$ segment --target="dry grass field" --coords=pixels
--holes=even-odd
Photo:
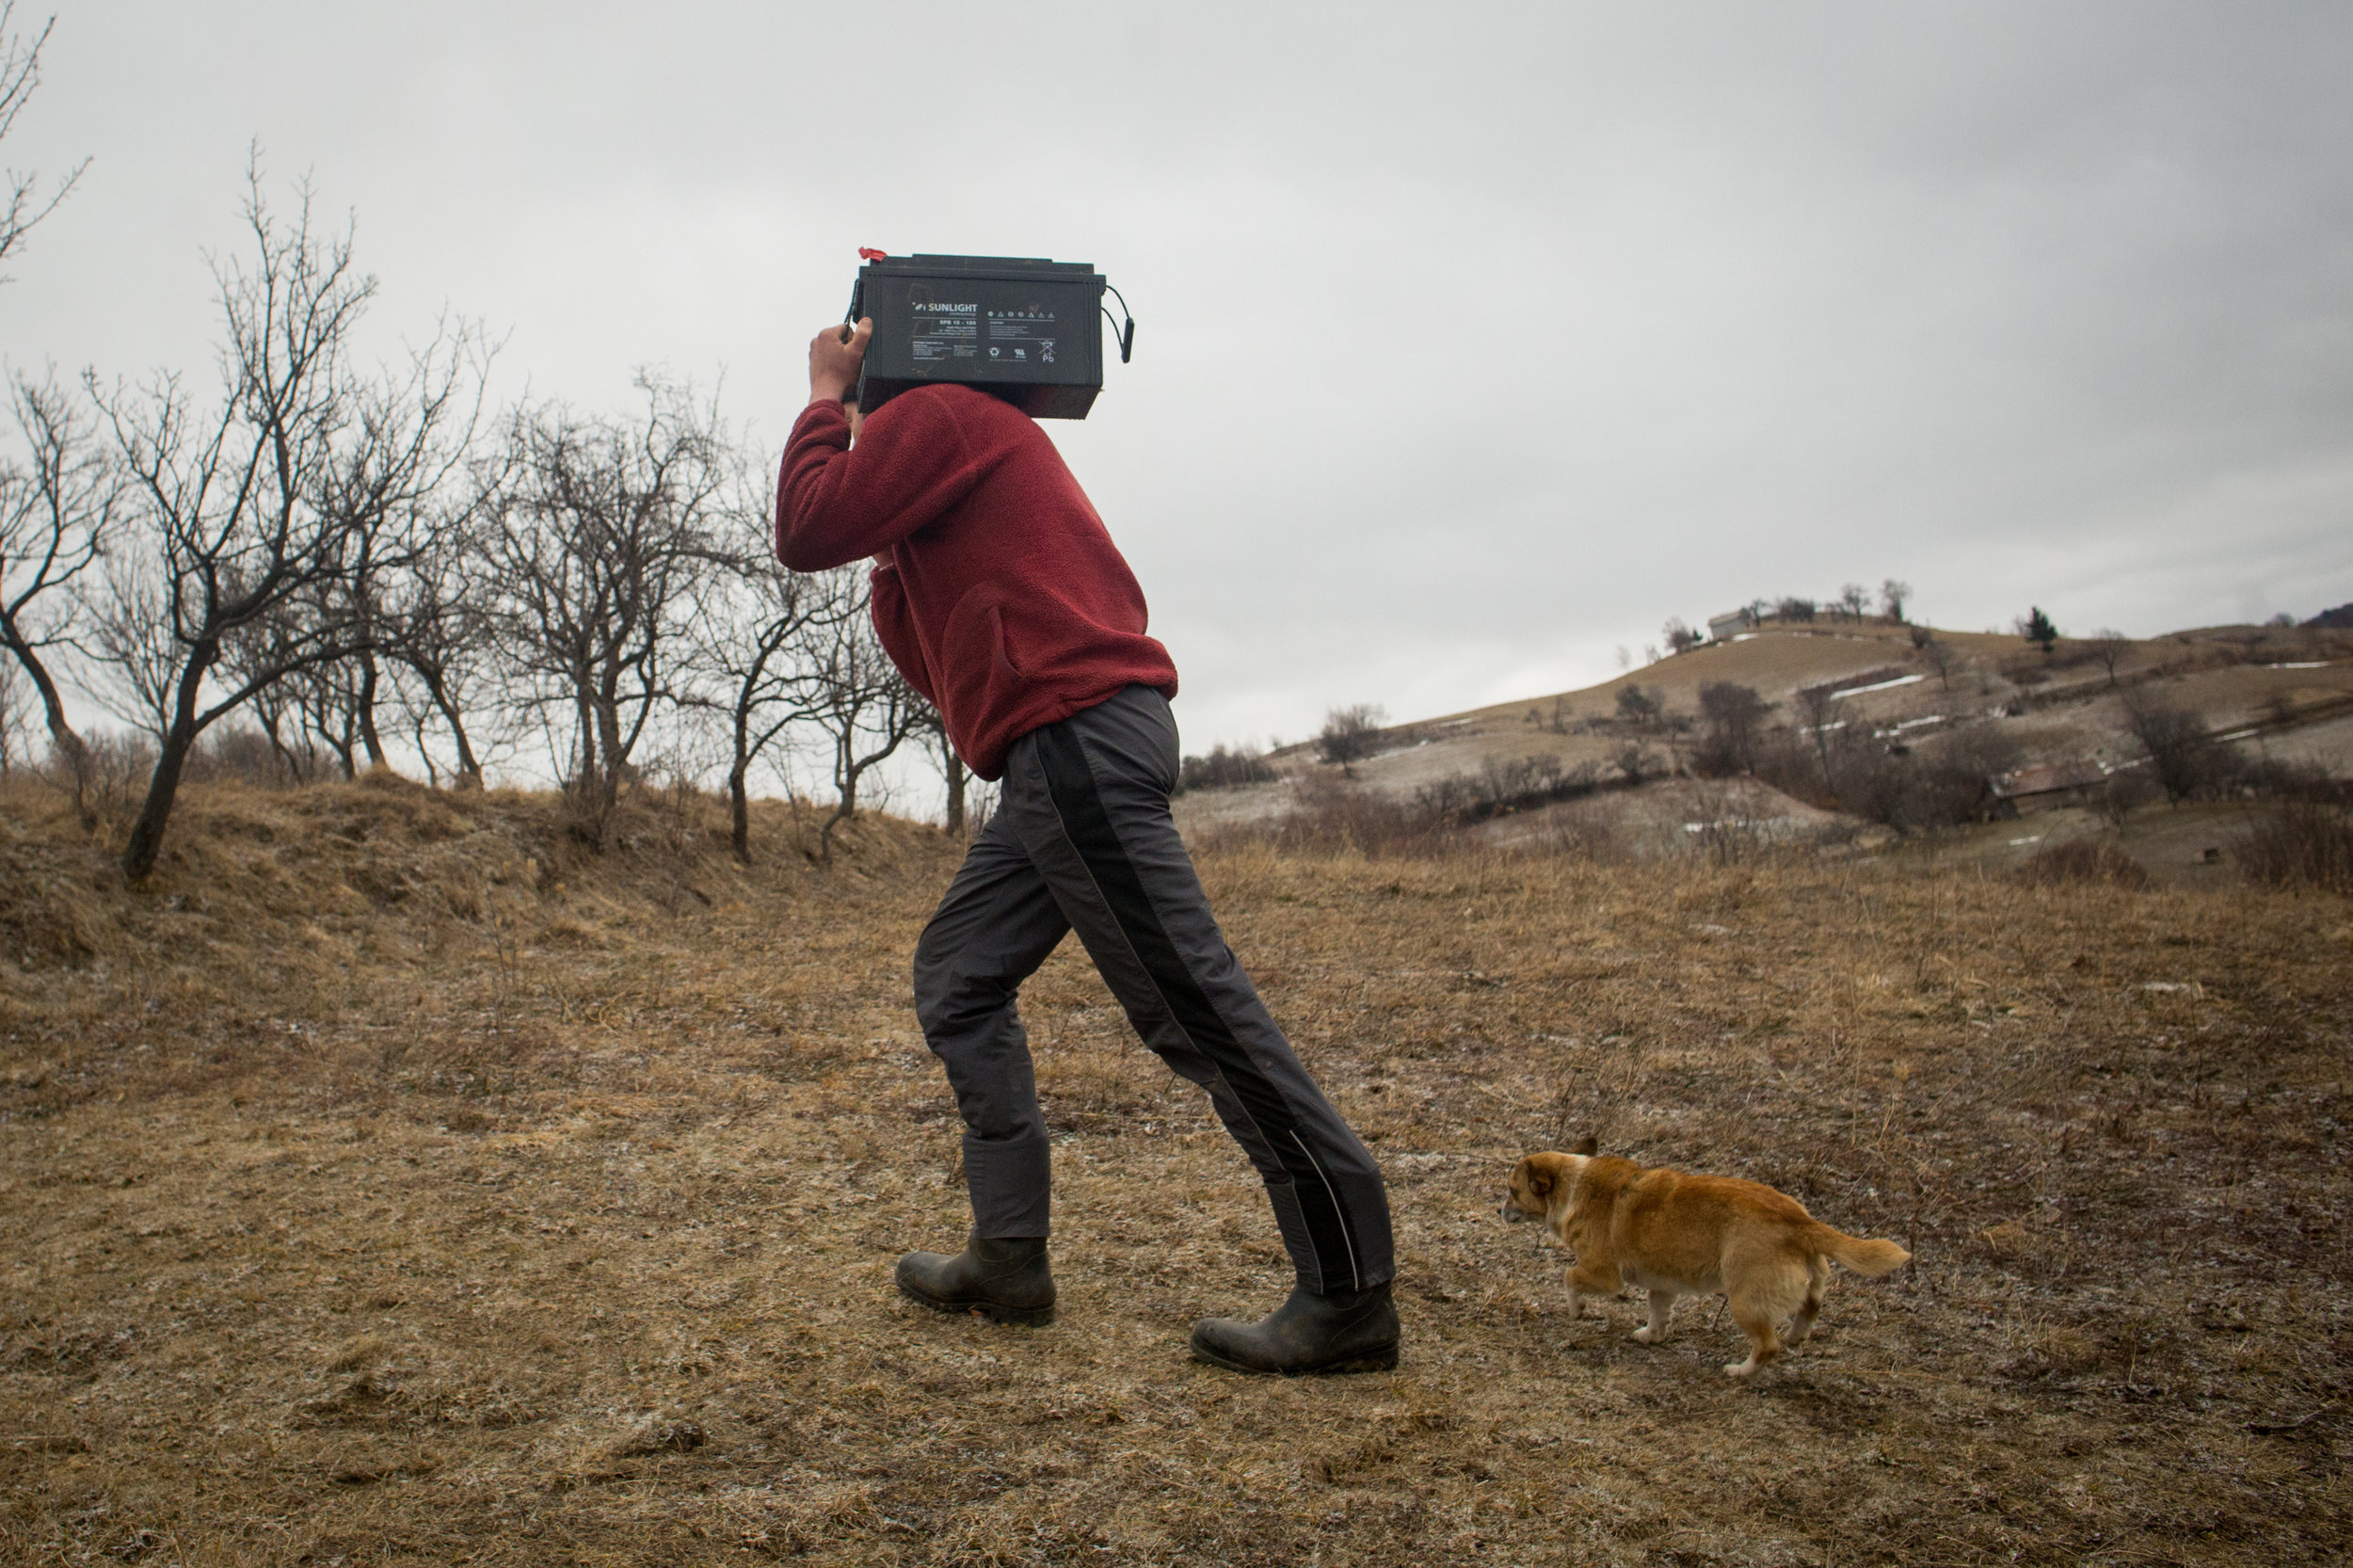
[[[389,779],[288,793],[196,793],[152,887],[127,894],[39,796],[0,799],[0,1555],[25,1563],[1579,1563],[2342,1562],[2353,1535],[2353,1268],[2345,1123],[2353,1118],[2353,905],[2319,894],[2027,883],[1917,856],[1614,866],[1562,855],[1373,861],[1223,850],[1204,869],[1234,940],[1316,1070],[1385,1161],[1400,1223],[1405,1355],[1394,1375],[1253,1382],[1185,1359],[1192,1319],[1272,1306],[1286,1271],[1255,1180],[1193,1094],[1139,1048],[1082,960],[1059,953],[1025,998],[1058,1140],[1060,1321],[1036,1332],[936,1318],[892,1296],[897,1252],[955,1243],[963,1218],[951,1106],[906,1005],[905,954],[955,856],[937,831],[870,818],[821,873],[781,807],[761,817],[750,871],[718,852],[714,805],[648,800],[603,859],[567,846],[545,797],[445,794]],[[1838,1281],[1817,1339],[1744,1387],[1721,1376],[1738,1336],[1708,1303],[1686,1303],[1667,1345],[1634,1345],[1635,1304],[1574,1322],[1542,1235],[1496,1216],[1512,1160],[1593,1130],[1608,1151],[1772,1181],[1844,1229],[1898,1240],[1918,1261],[1881,1282]]]

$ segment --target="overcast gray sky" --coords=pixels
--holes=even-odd
[[[804,344],[844,305],[859,246],[1093,261],[1127,294],[1142,326],[1087,423],[1048,425],[1137,569],[1183,677],[1187,743],[1305,735],[1333,704],[1377,701],[1401,720],[1610,676],[1613,649],[1757,597],[1907,578],[1926,617],[1977,630],[2041,604],[2070,632],[2112,624],[2139,634],[2353,600],[2353,6],[2319,5],[1276,5],[310,4],[61,3],[41,91],[0,152],[19,169],[93,159],[80,190],[29,240],[0,294],[0,347],[16,366],[206,369],[214,327],[203,252],[233,247],[248,144],[260,144],[275,192],[307,171],[330,213],[354,212],[382,343],[423,334],[444,305],[504,334],[509,388],[619,408],[639,363],[725,383],[726,411],[761,441],[779,442],[805,395]]]

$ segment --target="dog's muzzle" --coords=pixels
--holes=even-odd
[[[1500,1216],[1508,1223],[1520,1223],[1535,1218],[1519,1208],[1512,1197],[1507,1193],[1500,1206]]]

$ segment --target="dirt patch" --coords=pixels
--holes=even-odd
[[[1271,1307],[1288,1274],[1262,1196],[1195,1094],[1142,1050],[1081,957],[1058,953],[1023,998],[1056,1138],[1058,1324],[1013,1331],[919,1312],[888,1288],[900,1249],[952,1244],[964,1223],[952,1105],[906,1008],[905,954],[954,857],[936,832],[870,823],[831,875],[780,855],[739,872],[688,832],[682,852],[524,866],[538,803],[488,799],[436,840],[333,836],[334,812],[290,796],[249,864],[225,826],[145,893],[72,892],[86,954],[35,950],[0,982],[0,1557],[21,1561],[1225,1562],[2324,1562],[2344,1555],[2353,1327],[2346,1219],[2353,906],[2326,895],[2047,887],[1917,861],[1615,867],[1561,856],[1366,863],[1238,850],[1205,864],[1222,919],[1305,1054],[1385,1162],[1399,1220],[1406,1354],[1396,1375],[1268,1384],[1198,1367],[1182,1351],[1193,1317]],[[1896,1238],[1919,1260],[1883,1282],[1838,1281],[1816,1340],[1744,1389],[1721,1377],[1738,1336],[1708,1304],[1688,1304],[1667,1345],[1634,1345],[1635,1304],[1575,1323],[1542,1237],[1495,1214],[1511,1160],[1593,1130],[1606,1150],[1772,1181],[1844,1229]],[[371,854],[411,892],[385,899],[352,879]]]

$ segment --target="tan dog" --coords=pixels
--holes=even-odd
[[[1574,1316],[1582,1316],[1584,1295],[1616,1295],[1626,1284],[1649,1291],[1648,1323],[1633,1336],[1646,1345],[1664,1339],[1674,1298],[1683,1294],[1724,1294],[1752,1348],[1748,1359],[1723,1368],[1734,1378],[1746,1378],[1785,1348],[1803,1341],[1820,1311],[1832,1260],[1870,1277],[1883,1274],[1910,1260],[1910,1254],[1890,1240],[1857,1239],[1817,1221],[1795,1200],[1758,1182],[1643,1167],[1626,1160],[1593,1156],[1590,1138],[1577,1153],[1541,1152],[1525,1158],[1513,1171],[1504,1209],[1507,1218],[1543,1219],[1577,1260],[1567,1276]]]

